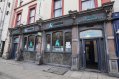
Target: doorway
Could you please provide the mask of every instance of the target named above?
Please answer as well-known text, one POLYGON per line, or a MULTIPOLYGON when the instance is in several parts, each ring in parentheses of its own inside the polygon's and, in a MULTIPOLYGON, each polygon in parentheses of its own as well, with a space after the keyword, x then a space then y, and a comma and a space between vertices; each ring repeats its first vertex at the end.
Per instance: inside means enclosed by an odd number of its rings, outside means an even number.
POLYGON ((102 71, 105 71, 106 70, 105 66, 106 67, 105 55, 104 50, 104 46, 103 39, 99 38, 95 39, 82 39, 81 42, 81 58, 80 56, 81 60, 82 68, 84 69, 88 68, 89 69, 94 69, 102 71))
POLYGON ((85 43, 85 49, 86 63, 86 68, 94 69, 98 69, 98 56, 97 45, 96 40, 86 40, 85 43))
POLYGON ((13 51, 11 57, 13 59, 15 59, 17 50, 18 44, 19 43, 14 43, 13 46, 13 51))
POLYGON ((19 37, 14 37, 13 40, 13 44, 11 56, 12 59, 15 59, 17 50, 18 50, 19 41, 19 37))
POLYGON ((80 32, 80 63, 81 69, 86 69, 84 68, 93 69, 100 70, 102 72, 106 72, 108 70, 107 63, 107 56, 105 50, 105 42, 103 36, 102 30, 88 29, 90 30, 85 30, 80 32))

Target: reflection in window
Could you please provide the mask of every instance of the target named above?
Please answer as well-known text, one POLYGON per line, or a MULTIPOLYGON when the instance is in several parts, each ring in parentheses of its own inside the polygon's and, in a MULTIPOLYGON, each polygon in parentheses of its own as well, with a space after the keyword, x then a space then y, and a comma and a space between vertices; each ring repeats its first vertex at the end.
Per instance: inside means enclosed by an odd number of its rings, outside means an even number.
POLYGON ((71 32, 66 32, 65 35, 65 52, 71 52, 71 32))
POLYGON ((35 8, 31 8, 33 9, 30 9, 30 14, 29 19, 29 23, 34 23, 35 19, 35 8))
POLYGON ((27 50, 27 37, 24 37, 24 44, 23 42, 24 46, 24 50, 27 50))
POLYGON ((20 13, 18 14, 17 15, 16 22, 16 26, 20 25, 21 23, 21 13, 20 13))
POLYGON ((85 10, 94 8, 95 6, 94 0, 82 0, 82 10, 85 10))
POLYGON ((50 51, 51 47, 51 35, 49 34, 46 35, 46 40, 47 44, 46 49, 48 51, 50 51))
POLYGON ((62 52, 63 50, 63 33, 61 32, 54 32, 53 35, 52 40, 53 50, 51 51, 56 52, 62 52))
POLYGON ((54 3, 54 17, 58 17, 62 15, 62 0, 55 0, 54 3))
POLYGON ((28 42, 28 51, 34 51, 34 36, 32 34, 30 37, 29 35, 28 42))

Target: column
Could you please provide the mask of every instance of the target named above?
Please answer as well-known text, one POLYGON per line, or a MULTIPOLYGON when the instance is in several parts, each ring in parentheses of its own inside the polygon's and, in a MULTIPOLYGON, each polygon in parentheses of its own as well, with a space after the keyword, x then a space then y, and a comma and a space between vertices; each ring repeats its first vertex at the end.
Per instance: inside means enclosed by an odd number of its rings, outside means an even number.
POLYGON ((104 28, 105 26, 105 32, 106 38, 107 42, 106 40, 107 44, 106 47, 107 45, 107 52, 109 64, 109 73, 113 74, 114 73, 118 73, 118 69, 117 58, 115 49, 114 38, 113 30, 112 26, 111 21, 109 21, 105 24, 104 28))
POLYGON ((79 70, 79 37, 78 26, 73 26, 72 31, 72 65, 71 70, 79 70))

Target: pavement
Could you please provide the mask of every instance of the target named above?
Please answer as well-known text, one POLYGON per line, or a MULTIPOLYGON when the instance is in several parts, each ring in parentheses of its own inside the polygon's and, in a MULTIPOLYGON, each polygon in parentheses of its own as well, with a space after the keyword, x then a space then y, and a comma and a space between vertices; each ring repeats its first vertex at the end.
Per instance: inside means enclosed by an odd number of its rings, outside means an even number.
MULTIPOLYGON (((113 77, 108 76, 107 74, 98 72, 82 71, 73 71, 69 70, 63 74, 62 75, 60 74, 47 72, 46 71, 53 68, 53 70, 56 69, 55 72, 57 69, 57 67, 56 66, 44 65, 36 65, 35 63, 27 62, 23 62, 25 61, 20 62, 13 60, 5 60, 1 58, 0 59, 0 79, 119 79, 119 78, 113 77)), ((60 68, 58 66, 60 72, 60 69, 63 70, 60 68)))

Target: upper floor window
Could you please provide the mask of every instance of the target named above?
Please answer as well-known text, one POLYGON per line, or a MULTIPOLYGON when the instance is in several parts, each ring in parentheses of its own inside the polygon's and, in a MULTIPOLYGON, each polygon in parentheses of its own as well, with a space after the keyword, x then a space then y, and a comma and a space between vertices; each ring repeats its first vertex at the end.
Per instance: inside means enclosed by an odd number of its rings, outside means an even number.
POLYGON ((57 17, 62 15, 62 0, 54 0, 54 17, 57 17))
POLYGON ((16 22, 16 26, 20 25, 21 23, 21 13, 18 13, 17 15, 16 22))
POLYGON ((28 23, 31 24, 29 23, 34 23, 35 22, 35 18, 36 8, 34 7, 35 8, 31 8, 29 12, 29 16, 28 23))
POLYGON ((85 10, 95 8, 95 4, 94 0, 82 0, 82 10, 85 10))

